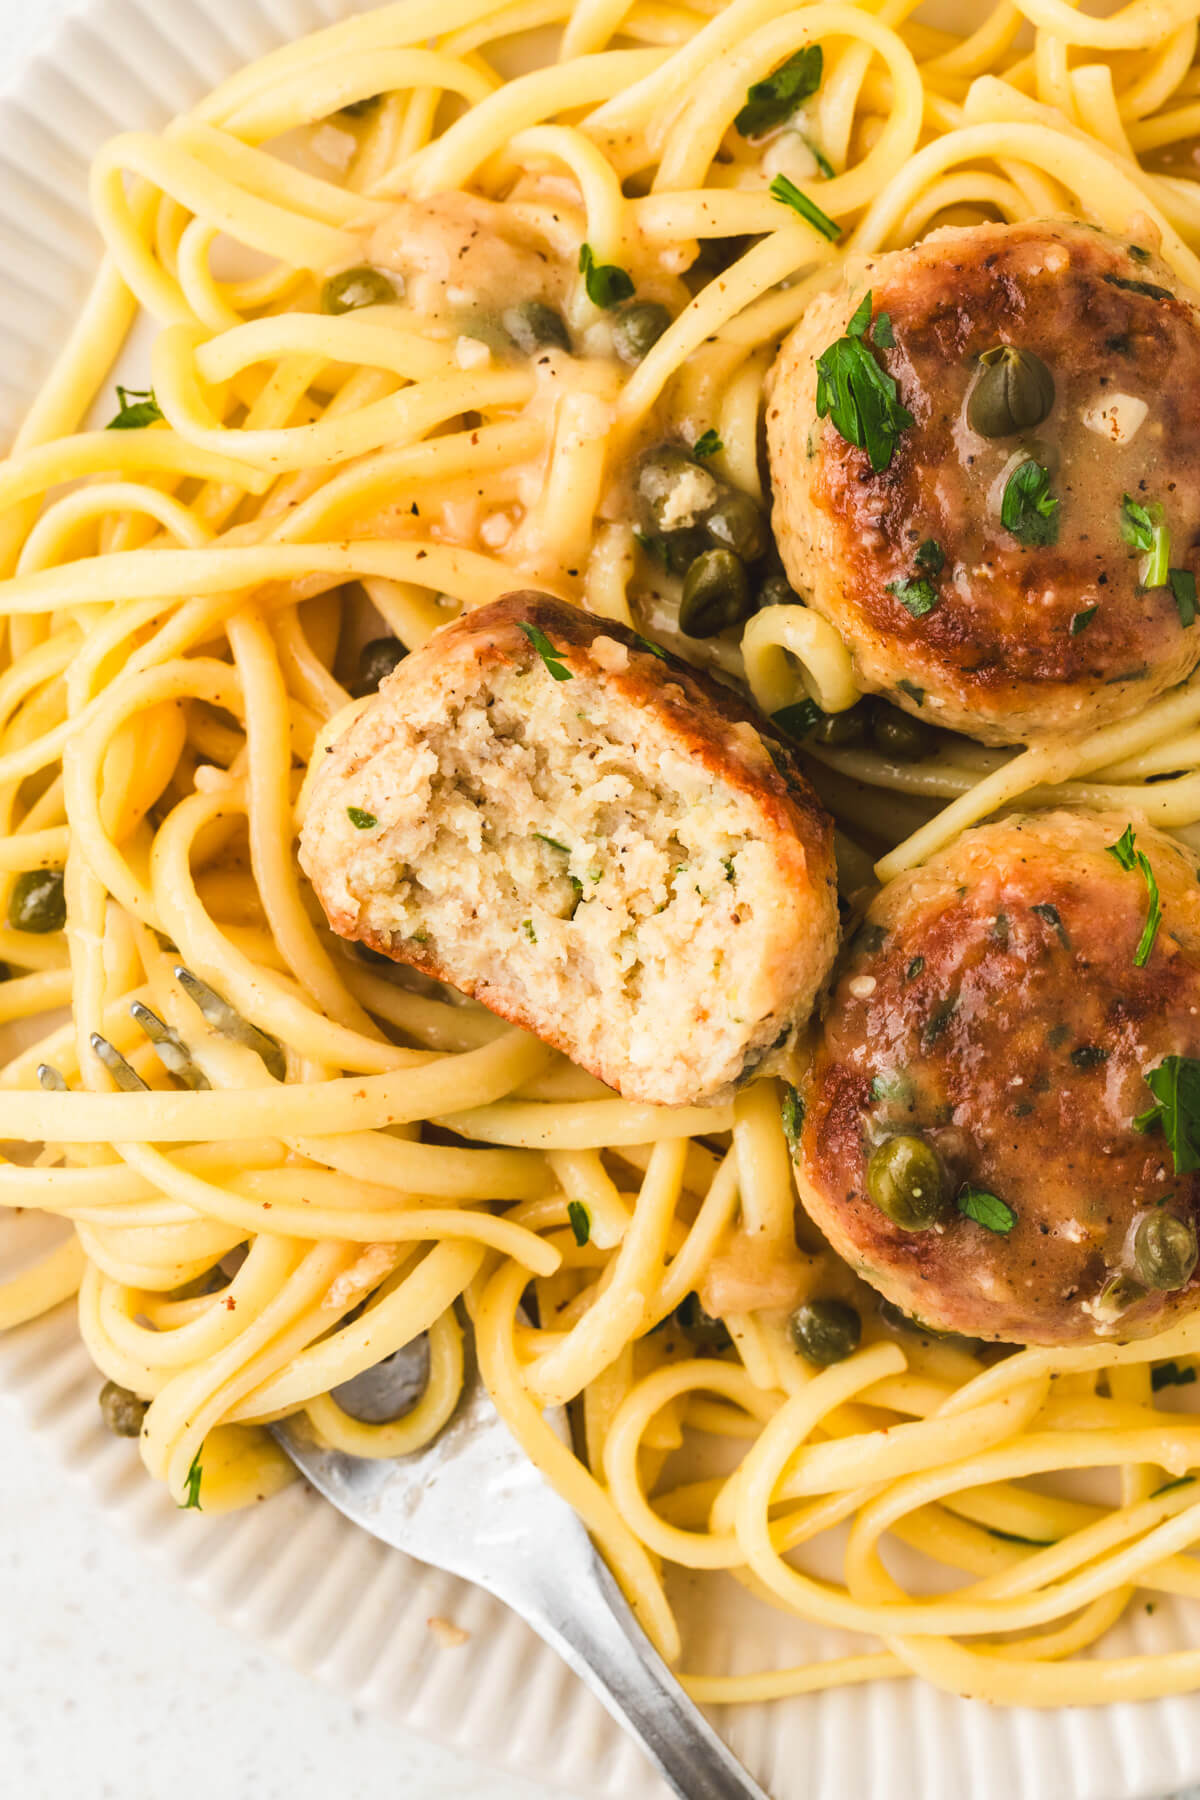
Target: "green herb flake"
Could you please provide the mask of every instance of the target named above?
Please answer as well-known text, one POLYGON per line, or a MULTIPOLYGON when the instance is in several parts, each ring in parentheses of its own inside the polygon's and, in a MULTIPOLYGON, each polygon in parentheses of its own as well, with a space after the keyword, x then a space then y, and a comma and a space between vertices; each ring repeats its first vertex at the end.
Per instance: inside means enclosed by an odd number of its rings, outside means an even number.
POLYGON ((1122 500, 1120 527, 1122 539, 1129 546, 1144 553, 1146 558, 1139 576, 1141 587, 1152 589, 1167 585, 1169 579, 1170 535, 1163 519, 1163 508, 1157 503, 1143 504, 1125 492, 1122 500))
POLYGON ((1117 842, 1107 847, 1108 853, 1115 858, 1124 871, 1139 871, 1146 885, 1148 896, 1147 918, 1133 959, 1136 967, 1144 967, 1152 952, 1161 921, 1162 914, 1160 893, 1151 863, 1145 852, 1135 848, 1135 835, 1132 825, 1128 825, 1117 842))
POLYGON ((144 428, 164 419, 164 415, 157 402, 154 390, 131 390, 119 385, 116 388, 120 409, 105 429, 120 430, 144 428))
POLYGON ((768 190, 772 198, 796 212, 801 218, 828 241, 837 242, 842 236, 841 227, 834 221, 787 176, 779 173, 772 181, 768 190))
POLYGON ((1194 624, 1197 612, 1197 584, 1195 575, 1191 570, 1179 568, 1169 568, 1167 577, 1169 586, 1176 605, 1181 625, 1186 629, 1194 624))
POLYGON ((871 332, 872 341, 881 348, 892 348, 895 344, 894 330, 891 315, 885 311, 878 314, 874 322, 871 332))
POLYGON ((870 1090, 871 1098, 877 1102, 894 1102, 900 1104, 909 1104, 913 1097, 912 1085, 908 1078, 902 1074, 890 1071, 873 1077, 870 1090))
POLYGON ((805 1102, 794 1086, 789 1085, 785 1088, 781 1104, 781 1122, 791 1155, 794 1160, 798 1156, 805 1115, 805 1102))
POLYGON ((1119 289, 1162 301, 1169 301, 1175 297, 1170 290, 1160 285, 1124 277, 1112 273, 1108 273, 1103 276, 1105 282, 1119 289))
POLYGON ((703 459, 716 455, 724 448, 722 440, 716 430, 710 427, 703 432, 693 446, 693 454, 698 458, 703 459))
POLYGON ((1192 1485, 1197 1478, 1193 1476, 1185 1476, 1168 1481, 1152 1491, 1149 1497, 1154 1498, 1171 1491, 1192 1485))
POLYGON ((1131 258, 1138 263, 1145 264, 1151 260, 1151 251, 1146 247, 1136 244, 1131 244, 1128 248, 1128 252, 1131 258))
POLYGON ((928 1051, 944 1033, 954 1013, 957 1002, 953 997, 937 1005, 926 1021, 921 1032, 922 1046, 928 1051))
POLYGON ((872 293, 867 291, 848 324, 845 335, 830 345, 817 361, 817 411, 820 418, 828 417, 844 440, 867 453, 873 472, 880 472, 889 468, 900 433, 914 422, 912 414, 899 402, 897 383, 882 367, 863 340, 872 312, 872 293))
POLYGON ((534 832, 533 836, 551 848, 566 855, 571 855, 570 847, 541 832, 534 832))
POLYGON ((825 715, 815 700, 807 698, 782 709, 772 715, 772 722, 786 734, 796 739, 802 739, 810 733, 825 715))
POLYGON ((631 634, 639 647, 659 659, 665 661, 669 660, 666 651, 650 640, 635 632, 631 634))
POLYGON ((1001 506, 1001 523, 1019 542, 1028 547, 1049 547, 1057 542, 1059 530, 1059 499, 1050 493, 1050 476, 1048 470, 1034 459, 1028 458, 1013 471, 1006 483, 1001 506))
POLYGON ((939 596, 931 581, 922 576, 888 583, 886 591, 893 594, 914 618, 921 618, 933 610, 938 603, 939 596))
POLYGON ((991 1527, 983 1527, 988 1535, 998 1540, 1031 1547, 1047 1547, 1059 1541, 1055 1539, 1037 1539, 991 1527))
POLYGON ((352 825, 358 830, 367 830, 377 828, 378 820, 376 816, 365 810, 355 806, 348 806, 347 815, 352 825))
POLYGON ((823 75, 823 51, 820 44, 803 47, 769 76, 748 88, 745 103, 734 119, 735 130, 743 137, 755 139, 787 121, 804 101, 817 92, 823 75))
POLYGON ((1089 626, 1099 609, 1095 606, 1076 612, 1072 617, 1069 630, 1072 637, 1078 636, 1089 626))
POLYGON ((1165 1388, 1173 1386, 1186 1386, 1194 1384, 1197 1378, 1195 1366, 1182 1366, 1173 1359, 1151 1367, 1150 1380, 1152 1392, 1158 1392, 1165 1388))
POLYGON ((825 155, 818 145, 808 140, 805 141, 816 162, 820 173, 823 179, 830 180, 834 178, 835 172, 833 165, 825 155))
POLYGON ((1132 1121, 1134 1129, 1144 1134, 1160 1125, 1171 1151, 1176 1175, 1200 1171, 1200 1059, 1172 1054, 1143 1076, 1157 1103, 1132 1121))
POLYGON ((907 679, 900 679, 897 683, 897 688, 909 696, 917 706, 923 705, 927 691, 907 679))
POLYGON ((597 263, 590 245, 585 242, 580 249, 578 268, 583 273, 588 297, 597 307, 608 310, 631 298, 635 291, 634 283, 628 273, 617 265, 597 263))
POLYGON ((521 929, 526 938, 533 944, 537 943, 537 935, 532 920, 527 918, 521 922, 521 929))
POLYGON ((1075 1068, 1084 1071, 1100 1066, 1109 1060, 1109 1051, 1100 1046, 1092 1045, 1081 1045, 1071 1052, 1069 1060, 1075 1068))
POLYGON ((591 1234, 591 1218, 587 1208, 582 1202, 570 1201, 567 1207, 568 1219, 578 1248, 588 1244, 591 1234))
POLYGON ((185 1486, 185 1498, 182 1504, 182 1510, 203 1510, 200 1497, 203 1475, 203 1469, 201 1461, 202 1450, 198 1450, 188 1471, 185 1486))
POLYGON ((1008 1235, 1015 1226, 1017 1215, 1011 1206, 997 1196, 967 1183, 961 1188, 957 1196, 956 1202, 959 1213, 997 1235, 1008 1235))
POLYGON ((916 980, 924 970, 927 962, 923 956, 916 956, 909 962, 906 972, 906 981, 916 980))
POLYGON ((540 628, 527 621, 518 621, 518 628, 527 639, 538 654, 550 675, 557 681, 561 682, 573 679, 572 673, 564 664, 562 658, 564 653, 558 650, 540 628))
POLYGON ((927 574, 935 578, 942 573, 946 560, 944 551, 937 541, 931 538, 925 540, 919 545, 914 558, 916 566, 927 574))
POLYGON ((1057 908, 1052 903, 1034 903, 1030 910, 1045 921, 1055 932, 1064 948, 1070 949, 1070 942, 1067 932, 1057 908))

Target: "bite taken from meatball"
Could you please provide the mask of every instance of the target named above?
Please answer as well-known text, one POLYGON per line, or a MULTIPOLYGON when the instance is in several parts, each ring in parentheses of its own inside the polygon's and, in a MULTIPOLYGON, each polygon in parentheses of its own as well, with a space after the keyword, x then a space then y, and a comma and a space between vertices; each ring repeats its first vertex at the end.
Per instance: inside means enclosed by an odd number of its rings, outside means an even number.
POLYGON ((1043 734, 1096 726, 1128 715, 1191 672, 1200 659, 1195 597, 1200 511, 1200 313, 1150 246, 1067 221, 939 230, 913 249, 880 255, 856 265, 852 284, 817 299, 784 345, 771 376, 767 420, 777 542, 792 586, 845 637, 861 684, 921 718, 989 743, 1022 743, 1043 734))
POLYGON ((812 1008, 836 955, 838 928, 831 826, 787 749, 767 736, 743 702, 623 627, 538 593, 520 592, 465 615, 404 660, 329 753, 315 777, 301 841, 301 859, 334 930, 453 985, 547 1040, 629 1099, 668 1105, 710 1104, 728 1100, 739 1082, 777 1068, 812 1008))
POLYGON ((1053 1345, 1148 1336, 1200 1302, 1196 1228, 1200 1191, 1200 902, 1194 856, 1165 836, 1125 816, 1056 812, 976 828, 924 867, 897 878, 877 899, 845 954, 809 1072, 796 1173, 806 1209, 840 1255, 898 1307, 934 1328, 997 1341, 1053 1345))

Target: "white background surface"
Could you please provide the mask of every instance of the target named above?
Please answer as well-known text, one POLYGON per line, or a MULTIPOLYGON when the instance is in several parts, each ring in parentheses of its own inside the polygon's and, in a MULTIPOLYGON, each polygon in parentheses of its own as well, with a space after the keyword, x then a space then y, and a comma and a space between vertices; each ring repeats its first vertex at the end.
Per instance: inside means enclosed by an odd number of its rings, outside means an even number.
MULTIPOLYGON (((489 1800, 542 1800, 549 1790, 492 1772, 375 1719, 247 1644, 144 1561, 41 1450, 13 1411, 0 1400, 0 1794, 7 1800, 325 1800, 458 1800, 485 1794, 489 1800)), ((7 86, 28 54, 44 45, 75 0, 0 0, 0 86, 7 86)))

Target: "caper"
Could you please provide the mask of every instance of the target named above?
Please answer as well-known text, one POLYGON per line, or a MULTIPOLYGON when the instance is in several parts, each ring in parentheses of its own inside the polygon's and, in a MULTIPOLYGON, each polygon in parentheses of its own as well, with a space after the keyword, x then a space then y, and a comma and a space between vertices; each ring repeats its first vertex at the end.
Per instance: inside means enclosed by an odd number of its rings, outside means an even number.
POLYGON ((766 576, 757 590, 756 603, 758 609, 778 605, 803 605, 802 599, 791 586, 786 576, 780 571, 774 571, 766 576))
POLYGON ((676 1310, 674 1317, 678 1325, 698 1349, 719 1352, 729 1349, 732 1344, 732 1339, 723 1321, 707 1313, 701 1305, 698 1294, 693 1291, 687 1295, 676 1310))
POLYGON ((1151 1289, 1173 1291, 1184 1287, 1195 1270, 1198 1258, 1197 1236, 1193 1224, 1169 1212, 1160 1210, 1144 1217, 1137 1228, 1134 1239, 1134 1260, 1138 1276, 1151 1289))
POLYGON ((896 708, 877 701, 870 709, 869 724, 873 742, 880 753, 899 761, 915 761, 932 754, 936 746, 936 735, 931 727, 896 708))
POLYGON ((1146 1297, 1146 1289, 1126 1274, 1117 1274, 1105 1282, 1093 1305, 1093 1315, 1099 1323, 1112 1323, 1146 1297))
POLYGON ((860 704, 838 713, 824 713, 809 735, 809 741, 830 747, 845 748, 860 746, 865 742, 869 723, 867 708, 860 704))
POLYGON ((678 445, 662 444, 645 452, 638 465, 635 486, 642 510, 644 527, 649 531, 664 536, 695 526, 716 502, 720 492, 716 480, 678 445), (685 504, 680 504, 681 486, 685 504))
POLYGON ((967 420, 972 430, 987 438, 1002 438, 1036 427, 1049 415, 1055 400, 1055 383, 1049 368, 1035 353, 1010 345, 999 345, 983 353, 979 358, 980 370, 968 401, 967 420))
POLYGON ((905 1230, 923 1230, 935 1223, 945 1210, 945 1188, 940 1160, 931 1146, 921 1137, 902 1135, 885 1140, 872 1154, 867 1171, 867 1189, 871 1200, 888 1218, 905 1230))
POLYGON ((641 362, 672 323, 671 312, 661 303, 650 301, 632 301, 619 311, 613 327, 613 341, 618 356, 627 363, 634 364, 641 362))
POLYGON ((861 1341, 861 1320, 857 1311, 847 1303, 836 1299, 816 1299, 800 1306, 790 1317, 789 1332, 796 1349, 809 1361, 823 1367, 839 1362, 853 1354, 861 1341))
POLYGON ((321 312, 331 315, 339 315, 377 305, 394 303, 400 296, 395 281, 374 267, 363 265, 344 270, 330 277, 323 285, 320 298, 321 312))
POLYGON ((570 352, 570 339, 563 317, 553 308, 540 300, 529 300, 503 310, 500 318, 505 330, 521 354, 532 355, 540 349, 555 348, 570 352))
POLYGON ((148 1408, 148 1403, 129 1390, 109 1380, 100 1391, 99 1401, 102 1416, 107 1429, 115 1436, 126 1438, 139 1438, 148 1408))
POLYGON ((407 648, 397 636, 384 636, 370 641, 362 647, 359 658, 359 672, 354 691, 357 698, 377 692, 383 680, 390 675, 408 653, 407 648))
POLYGON ((11 893, 8 908, 8 922, 13 929, 30 933, 44 934, 61 930, 66 923, 66 906, 63 871, 56 869, 27 871, 18 876, 11 893))
POLYGON ((679 612, 679 629, 686 635, 697 638, 710 637, 746 618, 753 609, 745 566, 737 555, 726 549, 708 549, 694 560, 685 576, 679 612))
POLYGON ((703 522, 710 539, 717 547, 731 550, 745 562, 754 562, 764 554, 768 544, 768 536, 761 508, 750 496, 736 488, 725 487, 703 522))

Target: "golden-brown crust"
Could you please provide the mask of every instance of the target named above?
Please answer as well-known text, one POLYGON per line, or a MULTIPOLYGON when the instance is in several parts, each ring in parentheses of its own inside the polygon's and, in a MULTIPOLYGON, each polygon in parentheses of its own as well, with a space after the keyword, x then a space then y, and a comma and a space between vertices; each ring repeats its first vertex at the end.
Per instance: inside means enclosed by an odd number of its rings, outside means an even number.
POLYGON ((800 1178, 806 1207, 840 1255, 903 1309, 937 1328, 1006 1341, 1058 1344, 1149 1335, 1200 1302, 1200 1273, 1179 1293, 1151 1293, 1108 1326, 1093 1309, 1104 1283, 1130 1268, 1130 1237, 1136 1219, 1160 1204, 1195 1222, 1200 1212, 1200 1175, 1176 1175, 1162 1133, 1137 1131, 1132 1121, 1155 1103, 1144 1076, 1168 1055, 1200 1055, 1200 895, 1193 856, 1140 822, 1135 845, 1149 856, 1162 895, 1163 921, 1145 967, 1134 961, 1150 904, 1141 871, 1124 870, 1108 850, 1129 822, 1123 816, 1058 813, 973 830, 927 866, 898 879, 880 896, 848 951, 833 991, 808 1083, 800 1178), (892 1223, 866 1196, 866 1165, 876 1143, 913 1132, 938 1146, 954 1188, 965 1182, 1002 1198, 1017 1214, 1011 1233, 997 1235, 952 1210, 941 1228, 909 1232, 892 1223))
POLYGON ((1200 564, 1194 525, 1200 514, 1200 322, 1191 299, 1168 289, 1174 278, 1151 253, 1077 224, 1032 221, 936 234, 916 247, 867 262, 852 293, 822 297, 783 348, 773 377, 768 419, 780 549, 793 582, 849 638, 863 682, 907 710, 988 741, 1022 741, 1039 731, 1120 718, 1185 676, 1200 658, 1200 628, 1184 629, 1169 587, 1140 588, 1138 556, 1120 538, 1122 495, 1163 503, 1172 532, 1172 563, 1193 572, 1200 564), (899 433, 889 468, 879 472, 815 410, 815 359, 844 329, 855 299, 869 287, 876 315, 888 313, 895 342, 871 351, 894 379, 915 423, 899 433), (1032 432, 991 441, 970 430, 964 412, 980 354, 1001 342, 1036 352, 1053 372, 1057 394, 1050 417, 1032 432), (1040 453, 1053 467, 1060 537, 1054 546, 1028 547, 1001 526, 997 499, 1012 459, 1040 453), (1150 412, 1128 443, 1119 447, 1083 424, 1084 413, 1121 392, 1149 402, 1150 412), (946 558, 933 609, 915 618, 891 587, 920 574, 914 554, 931 539, 946 558))
MULTIPOLYGON (((827 972, 836 944, 836 881, 832 825, 791 751, 742 698, 615 621, 599 618, 536 590, 519 590, 460 617, 407 657, 380 688, 382 704, 432 683, 442 688, 453 687, 457 672, 475 687, 484 687, 489 669, 530 669, 543 659, 522 625, 544 634, 572 675, 586 675, 604 683, 614 700, 633 711, 652 711, 673 736, 680 752, 753 802, 772 844, 781 879, 795 896, 811 895, 813 942, 826 945, 813 955, 817 968, 804 1009, 806 1015, 827 972)), ((569 1026, 537 1014, 516 988, 497 982, 466 982, 450 960, 412 937, 399 938, 365 923, 359 907, 339 900, 336 860, 328 850, 320 786, 350 781, 379 749, 378 705, 361 715, 331 750, 327 767, 319 771, 300 856, 334 931, 475 997, 493 1012, 549 1042, 613 1088, 634 1098, 650 1097, 631 1090, 627 1068, 617 1059, 603 1061, 583 1056, 569 1026)))

